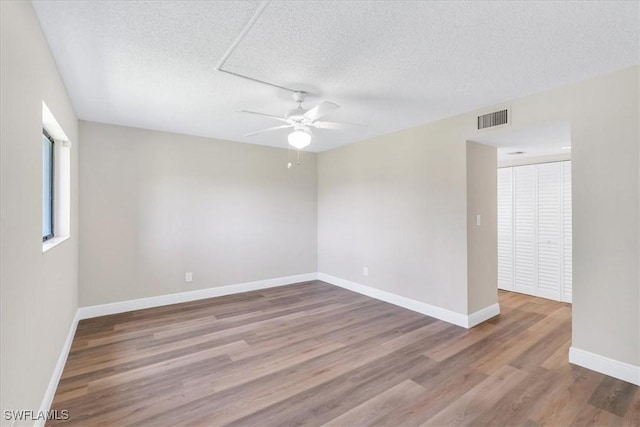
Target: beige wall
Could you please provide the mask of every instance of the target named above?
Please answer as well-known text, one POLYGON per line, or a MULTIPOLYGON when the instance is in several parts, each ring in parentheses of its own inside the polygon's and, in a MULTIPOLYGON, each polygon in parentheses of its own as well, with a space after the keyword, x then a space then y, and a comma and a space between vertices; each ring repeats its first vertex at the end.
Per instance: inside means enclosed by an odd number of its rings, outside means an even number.
POLYGON ((463 314, 467 314, 467 279, 466 140, 457 137, 456 127, 446 122, 439 122, 407 130, 318 154, 318 266, 320 272, 380 289, 463 314), (364 277, 361 270, 366 266, 369 270, 369 277, 364 277))
POLYGON ((468 313, 472 313, 497 303, 497 151, 495 147, 468 141, 467 146, 466 162, 467 166, 467 223, 468 313), (477 225, 477 214, 480 214, 480 226, 477 225))
POLYGON ((462 314, 469 314, 495 304, 497 300, 497 237, 496 232, 497 186, 496 177, 497 157, 496 148, 465 141, 463 117, 457 117, 376 138, 319 154, 318 166, 318 266, 320 272, 370 286, 462 314), (482 226, 475 227, 476 213, 482 214, 482 226), (364 277, 362 267, 368 267, 369 275, 364 277))
POLYGON ((1 359, 0 377, 2 409, 38 410, 77 309, 77 245, 78 239, 77 216, 77 149, 79 145, 77 134, 77 120, 43 36, 30 2, 4 2, 0 3, 1 26, 0 66, 1 120, 0 140, 1 158, 0 241, 1 359), (46 253, 42 254, 42 173, 42 153, 41 142, 42 120, 42 100, 46 103, 73 144, 71 155, 71 238, 46 253))
MULTIPOLYGON (((319 215, 319 271, 462 313, 490 301, 495 293, 475 295, 477 288, 470 277, 471 292, 467 295, 467 226, 465 140, 498 133, 504 129, 475 131, 477 113, 463 115, 319 154, 319 215), (360 272, 363 265, 369 265, 370 276, 364 279, 360 272)), ((570 121, 572 138, 574 239, 573 347, 640 366, 640 281, 638 265, 640 240, 638 106, 639 66, 589 80, 511 101, 512 122, 509 129, 520 129, 559 120, 570 121)), ((485 249, 495 248, 493 240, 485 249)))
POLYGON ((287 150, 80 121, 80 137, 85 142, 80 151, 80 166, 83 179, 80 188, 81 235, 80 250, 80 302, 82 306, 93 305, 306 273, 317 272, 316 203, 316 155, 303 152, 302 165, 287 170, 287 150), (186 271, 193 272, 194 282, 185 284, 186 271))
POLYGON ((573 294, 573 346, 591 352, 636 365, 640 365, 640 316, 638 308, 640 297, 640 280, 638 268, 639 240, 638 155, 640 144, 638 137, 638 66, 630 69, 573 86, 565 90, 571 102, 573 215, 573 257, 574 261, 573 294))

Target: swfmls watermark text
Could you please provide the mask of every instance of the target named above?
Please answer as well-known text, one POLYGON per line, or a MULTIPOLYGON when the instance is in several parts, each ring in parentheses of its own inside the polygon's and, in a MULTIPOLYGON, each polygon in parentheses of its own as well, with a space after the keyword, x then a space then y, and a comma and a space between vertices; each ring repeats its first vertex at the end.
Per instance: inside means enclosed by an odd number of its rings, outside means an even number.
POLYGON ((30 421, 49 420, 64 421, 69 419, 69 410, 49 410, 45 411, 23 410, 4 410, 3 415, 5 421, 30 421))

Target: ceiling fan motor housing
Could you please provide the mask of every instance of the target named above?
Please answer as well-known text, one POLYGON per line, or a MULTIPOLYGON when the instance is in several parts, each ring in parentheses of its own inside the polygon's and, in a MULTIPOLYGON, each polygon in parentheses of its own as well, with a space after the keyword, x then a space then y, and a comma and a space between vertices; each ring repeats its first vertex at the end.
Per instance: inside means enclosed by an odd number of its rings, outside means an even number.
POLYGON ((294 109, 288 110, 285 116, 288 119, 293 121, 294 122, 301 122, 305 119, 303 115, 307 110, 304 109, 300 107, 294 109))
POLYGON ((291 120, 295 122, 303 122, 305 118, 304 119, 303 115, 307 110, 302 108, 301 104, 304 102, 306 96, 305 92, 299 91, 300 92, 295 92, 292 96, 294 100, 298 105, 298 107, 294 109, 288 110, 285 116, 286 118, 291 120))
POLYGON ((295 131, 304 131, 310 134, 312 133, 305 123, 301 122, 297 122, 293 124, 293 127, 295 131))
POLYGON ((300 91, 296 92, 294 92, 292 96, 295 102, 299 104, 300 104, 303 102, 304 102, 306 96, 306 92, 300 91))

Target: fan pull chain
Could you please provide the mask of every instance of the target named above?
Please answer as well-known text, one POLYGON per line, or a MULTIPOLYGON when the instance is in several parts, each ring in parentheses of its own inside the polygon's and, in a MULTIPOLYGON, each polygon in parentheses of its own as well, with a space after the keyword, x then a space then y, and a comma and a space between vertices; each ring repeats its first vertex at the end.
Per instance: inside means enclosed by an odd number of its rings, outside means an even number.
MULTIPOLYGON (((291 153, 292 149, 291 146, 288 146, 288 156, 287 169, 291 169, 294 165, 291 158, 291 153)), ((296 156, 297 156, 295 164, 296 166, 300 166, 301 164, 301 151, 303 150, 296 149, 295 151, 297 152, 296 156)))

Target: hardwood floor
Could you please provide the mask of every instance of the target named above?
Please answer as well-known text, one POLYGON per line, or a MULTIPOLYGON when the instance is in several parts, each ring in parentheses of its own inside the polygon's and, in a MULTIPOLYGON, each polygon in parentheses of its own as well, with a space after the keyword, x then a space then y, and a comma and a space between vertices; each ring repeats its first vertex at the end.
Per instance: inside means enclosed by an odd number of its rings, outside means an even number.
POLYGON ((51 409, 69 411, 70 420, 51 422, 47 425, 225 425, 248 426, 318 425, 346 426, 365 425, 397 426, 439 425, 520 425, 524 426, 611 425, 640 426, 640 390, 635 386, 567 363, 571 336, 571 305, 501 291, 499 297, 502 315, 468 330, 317 281, 271 289, 84 320, 80 323, 51 409))

